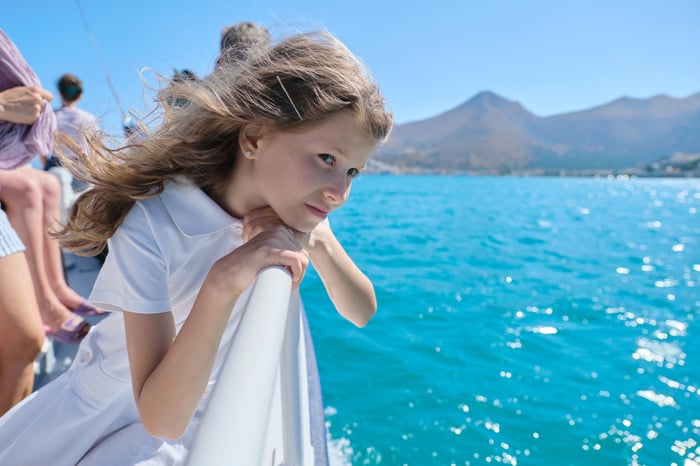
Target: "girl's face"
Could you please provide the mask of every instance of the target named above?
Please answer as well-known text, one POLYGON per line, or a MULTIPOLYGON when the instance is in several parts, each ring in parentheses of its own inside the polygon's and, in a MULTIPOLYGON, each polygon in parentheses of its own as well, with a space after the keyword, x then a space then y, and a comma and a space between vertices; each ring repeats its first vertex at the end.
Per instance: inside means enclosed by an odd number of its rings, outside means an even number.
POLYGON ((343 205, 348 198, 353 179, 364 169, 377 141, 368 136, 353 114, 346 112, 339 112, 320 123, 301 132, 263 132, 257 139, 252 162, 253 189, 258 192, 253 195, 264 205, 269 205, 288 226, 301 232, 310 232, 331 212, 343 205))

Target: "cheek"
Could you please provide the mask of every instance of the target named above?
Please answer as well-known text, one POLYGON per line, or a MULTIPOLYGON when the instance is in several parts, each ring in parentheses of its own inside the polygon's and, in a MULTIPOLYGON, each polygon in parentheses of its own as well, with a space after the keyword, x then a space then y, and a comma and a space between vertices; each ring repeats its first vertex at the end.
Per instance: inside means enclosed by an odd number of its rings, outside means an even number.
POLYGON ((265 185, 264 189, 273 196, 275 204, 279 206, 295 204, 299 201, 300 197, 304 197, 324 186, 325 181, 323 172, 311 157, 296 157, 292 154, 286 154, 282 152, 275 160, 269 159, 265 161, 264 171, 265 175, 261 180, 265 185))
POLYGON ((324 173, 313 158, 307 158, 294 165, 289 172, 290 178, 290 183, 298 185, 298 186, 307 190, 312 190, 324 183, 324 173))
POLYGON ((272 194, 270 201, 275 203, 280 207, 286 206, 288 207, 299 202, 300 197, 304 196, 308 191, 309 187, 312 186, 312 181, 304 171, 296 170, 293 167, 287 166, 274 167, 267 178, 265 189, 272 194))

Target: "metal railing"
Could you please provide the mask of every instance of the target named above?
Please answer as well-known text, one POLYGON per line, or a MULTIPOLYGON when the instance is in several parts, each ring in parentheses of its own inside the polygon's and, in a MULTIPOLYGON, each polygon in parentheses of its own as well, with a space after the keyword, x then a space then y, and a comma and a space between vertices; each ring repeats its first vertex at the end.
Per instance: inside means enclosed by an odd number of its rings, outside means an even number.
POLYGON ((304 339, 301 333, 298 294, 291 294, 291 275, 282 267, 269 267, 260 272, 218 378, 195 437, 187 462, 188 466, 243 465, 247 466, 268 465, 303 466, 313 465, 314 457, 310 439, 307 379, 306 375, 304 339))

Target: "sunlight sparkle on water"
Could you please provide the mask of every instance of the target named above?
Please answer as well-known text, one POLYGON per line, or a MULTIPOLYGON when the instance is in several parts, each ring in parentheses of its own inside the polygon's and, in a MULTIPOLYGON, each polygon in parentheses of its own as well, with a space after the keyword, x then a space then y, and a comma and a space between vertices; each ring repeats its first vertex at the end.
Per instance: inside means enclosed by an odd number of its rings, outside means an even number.
POLYGON ((663 280, 659 280, 655 282, 655 287, 660 288, 675 287, 673 286, 679 285, 678 284, 677 280, 667 278, 663 280))
POLYGON ((683 365, 685 360, 685 353, 676 344, 663 341, 657 341, 646 338, 640 338, 638 341, 638 347, 631 357, 636 360, 643 360, 649 362, 653 362, 660 366, 664 365, 671 368, 677 364, 683 365))
POLYGON ((553 335, 558 333, 557 329, 553 327, 549 326, 540 326, 536 327, 530 327, 526 329, 531 332, 546 335, 553 335))
POLYGON ((651 390, 637 390, 637 395, 643 398, 656 404, 660 407, 664 407, 668 406, 672 407, 676 405, 676 403, 673 397, 657 393, 651 390))

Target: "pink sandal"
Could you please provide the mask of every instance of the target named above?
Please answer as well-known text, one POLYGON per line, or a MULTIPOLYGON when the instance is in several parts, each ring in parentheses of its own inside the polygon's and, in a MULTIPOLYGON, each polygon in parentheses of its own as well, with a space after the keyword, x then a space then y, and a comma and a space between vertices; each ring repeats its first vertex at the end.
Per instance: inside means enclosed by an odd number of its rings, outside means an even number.
POLYGON ((45 325, 44 328, 46 335, 56 341, 67 344, 78 344, 86 336, 90 329, 90 324, 79 316, 74 314, 69 318, 55 331, 45 325))
POLYGON ((100 315, 105 313, 105 311, 99 309, 90 304, 85 298, 82 298, 80 303, 76 308, 71 310, 76 314, 83 316, 91 316, 100 315))

